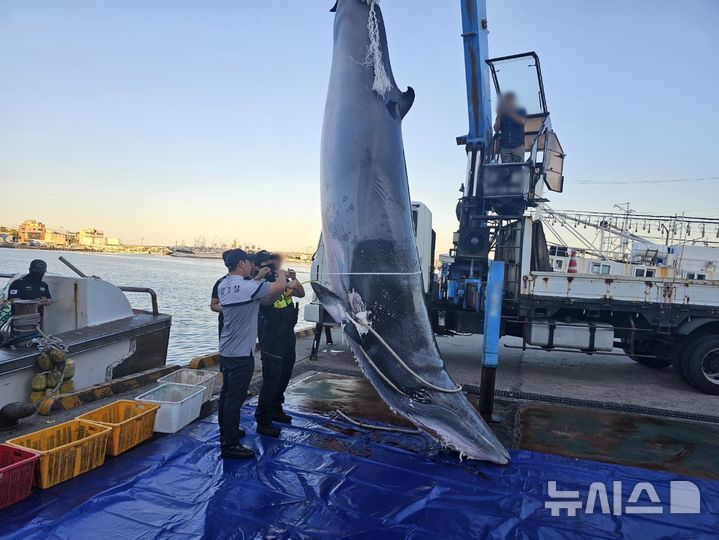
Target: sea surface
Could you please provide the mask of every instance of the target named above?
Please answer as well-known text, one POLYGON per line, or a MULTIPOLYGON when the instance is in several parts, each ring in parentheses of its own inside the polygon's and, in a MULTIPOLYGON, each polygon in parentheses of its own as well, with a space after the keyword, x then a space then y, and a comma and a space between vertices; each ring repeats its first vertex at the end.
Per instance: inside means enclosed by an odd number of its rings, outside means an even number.
MULTIPOLYGON (((58 260, 58 256, 63 256, 87 275, 94 275, 119 286, 150 287, 157 293, 160 312, 172 315, 172 324, 167 363, 187 363, 192 357, 218 351, 217 314, 209 309, 212 288, 216 280, 227 272, 220 259, 195 259, 153 255, 108 254, 0 248, 0 273, 26 273, 31 260, 38 258, 44 259, 48 265, 48 273, 75 275, 68 267, 58 260)), ((149 295, 137 293, 126 293, 133 308, 152 310, 149 295)), ((313 324, 303 321, 304 305, 312 299, 312 289, 305 283, 306 297, 298 300, 300 304, 298 328, 309 327, 313 324)), ((309 280, 310 265, 298 263, 289 263, 285 265, 296 270, 298 278, 304 282, 309 280)), ((0 290, 8 280, 0 277, 0 290)))

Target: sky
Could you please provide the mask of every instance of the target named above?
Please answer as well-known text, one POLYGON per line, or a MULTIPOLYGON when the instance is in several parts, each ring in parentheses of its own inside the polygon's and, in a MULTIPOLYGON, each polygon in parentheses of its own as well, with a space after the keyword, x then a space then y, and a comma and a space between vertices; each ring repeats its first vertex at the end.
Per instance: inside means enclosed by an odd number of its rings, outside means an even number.
MULTIPOLYGON (((97 227, 127 243, 176 244, 204 237, 208 244, 234 240, 281 250, 311 250, 320 231, 319 160, 320 133, 331 58, 333 0, 254 2, 235 0, 115 0, 0 0, 0 224, 13 225, 31 217, 57 228, 97 227)), ((611 210, 614 204, 628 202, 640 212, 683 212, 710 216, 719 214, 719 180, 648 184, 637 181, 719 177, 719 69, 719 3, 715 0, 617 0, 591 1, 561 0, 529 1, 487 0, 490 57, 534 50, 539 54, 551 120, 566 152, 564 193, 551 195, 551 205, 556 209, 611 210)), ((393 70, 400 87, 412 85, 417 101, 402 123, 412 198, 430 206, 440 251, 449 248, 456 225, 454 209, 467 164, 463 149, 454 140, 468 130, 459 0, 382 0, 393 70)))

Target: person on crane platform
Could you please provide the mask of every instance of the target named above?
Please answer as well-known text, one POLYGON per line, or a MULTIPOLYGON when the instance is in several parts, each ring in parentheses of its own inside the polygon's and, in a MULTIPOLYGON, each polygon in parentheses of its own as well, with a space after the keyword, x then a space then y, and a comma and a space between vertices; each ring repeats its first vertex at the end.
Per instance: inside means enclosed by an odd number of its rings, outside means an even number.
MULTIPOLYGON (((271 302, 263 301, 260 308, 260 328, 259 337, 261 353, 263 383, 260 392, 256 411, 257 433, 278 437, 281 431, 273 426, 273 421, 287 424, 291 423, 292 417, 283 411, 284 394, 292 374, 296 357, 296 341, 294 329, 298 319, 298 306, 293 301, 293 297, 300 298, 305 297, 305 291, 294 270, 287 268, 287 285, 281 296, 271 302)), ((271 280, 274 273, 280 270, 282 263, 282 257, 264 252, 260 252, 255 255, 254 265, 260 270, 271 269, 267 279, 271 280)))
POLYGON ((495 132, 500 133, 500 154, 502 163, 525 162, 525 136, 526 110, 518 105, 516 95, 512 92, 506 92, 500 96, 494 128, 495 132))

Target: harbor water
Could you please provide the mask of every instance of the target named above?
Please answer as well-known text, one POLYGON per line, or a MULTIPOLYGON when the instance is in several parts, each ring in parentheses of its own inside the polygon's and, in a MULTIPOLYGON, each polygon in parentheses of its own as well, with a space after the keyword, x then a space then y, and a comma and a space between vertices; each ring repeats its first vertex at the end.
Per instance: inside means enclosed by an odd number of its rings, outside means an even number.
MULTIPOLYGON (((48 265, 48 273, 75 275, 58 258, 62 255, 87 275, 97 276, 118 286, 150 287, 157 292, 160 312, 171 314, 173 318, 168 353, 168 363, 187 363, 192 357, 218 351, 217 314, 209 309, 212 286, 226 271, 221 260, 148 255, 108 254, 20 249, 0 249, 0 273, 26 273, 31 260, 38 258, 44 259, 48 265)), ((144 294, 126 293, 133 307, 151 310, 149 295, 144 294)), ((298 300, 300 304, 298 328, 312 326, 303 320, 303 306, 313 298, 311 288, 305 283, 306 297, 298 300)), ((309 264, 291 262, 285 265, 296 270, 298 278, 304 282, 309 281, 309 264)), ((4 287, 6 280, 0 278, 0 288, 4 287)))

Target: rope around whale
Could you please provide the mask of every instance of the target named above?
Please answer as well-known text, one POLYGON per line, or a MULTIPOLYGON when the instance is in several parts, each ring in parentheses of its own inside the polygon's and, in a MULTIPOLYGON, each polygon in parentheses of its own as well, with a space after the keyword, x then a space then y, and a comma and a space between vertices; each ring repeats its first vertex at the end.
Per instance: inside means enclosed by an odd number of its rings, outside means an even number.
MULTIPOLYGON (((393 356, 400 364, 402 367, 423 384, 434 390, 445 393, 457 393, 462 391, 462 386, 457 386, 452 389, 448 389, 441 387, 435 385, 426 380, 403 361, 399 356, 383 338, 368 324, 351 316, 352 321, 362 326, 372 333, 380 342, 393 356)), ((370 360, 370 365, 381 374, 384 379, 384 376, 374 364, 370 360)), ((362 350, 369 360, 369 356, 363 348, 362 350)), ((396 386, 392 385, 396 390, 396 386)))
MULTIPOLYGON (((336 273, 328 272, 324 272, 318 275, 319 277, 323 276, 338 275, 342 276, 345 275, 417 275, 423 272, 420 270, 413 272, 334 272, 336 273)), ((310 281, 322 284, 317 280, 310 280, 310 281)))
MULTIPOLYGON (((452 389, 443 388, 435 385, 426 380, 402 360, 401 358, 383 338, 368 324, 350 315, 350 319, 355 323, 365 328, 375 336, 378 340, 392 355, 399 363, 402 367, 423 384, 431 389, 445 393, 458 393, 462 391, 462 386, 457 386, 452 389)), ((403 395, 407 396, 407 394, 401 390, 384 375, 372 361, 368 354, 360 344, 360 348, 370 364, 373 368, 383 379, 388 384, 396 391, 403 395)), ((420 271, 411 273, 385 273, 389 275, 404 275, 422 273, 420 271)), ((360 273, 360 275, 373 275, 377 274, 381 275, 384 273, 360 273)), ((353 273, 337 273, 332 275, 350 275, 353 273)), ((318 283, 315 279, 310 281, 318 283)))
POLYGON ((336 409, 336 413, 346 421, 358 427, 374 430, 392 432, 396 432, 408 434, 419 434, 423 433, 422 430, 398 427, 392 427, 377 425, 366 424, 351 418, 338 409, 336 409))

